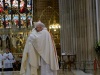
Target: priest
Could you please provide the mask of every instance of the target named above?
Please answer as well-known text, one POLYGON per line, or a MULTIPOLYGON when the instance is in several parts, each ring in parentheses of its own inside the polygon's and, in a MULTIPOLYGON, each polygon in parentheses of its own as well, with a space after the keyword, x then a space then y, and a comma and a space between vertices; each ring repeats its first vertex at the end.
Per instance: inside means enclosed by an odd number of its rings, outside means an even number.
POLYGON ((43 23, 39 21, 40 22, 37 22, 34 24, 35 26, 29 36, 26 42, 25 48, 24 49, 22 61, 20 73, 22 75, 57 75, 57 70, 59 69, 58 62, 57 54, 55 45, 53 40, 50 34, 47 30, 47 29, 43 23), (40 69, 40 74, 38 70, 40 69))

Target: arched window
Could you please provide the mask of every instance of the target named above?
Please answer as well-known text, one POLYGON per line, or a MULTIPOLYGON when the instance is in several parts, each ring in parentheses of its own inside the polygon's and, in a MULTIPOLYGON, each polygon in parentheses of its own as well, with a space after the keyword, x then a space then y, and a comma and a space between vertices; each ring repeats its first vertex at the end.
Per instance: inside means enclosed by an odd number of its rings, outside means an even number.
POLYGON ((33 1, 32 3, 33 0, 0 0, 0 27, 4 28, 2 27, 7 28, 12 28, 14 24, 16 28, 25 28, 26 26, 26 28, 30 27, 30 26, 32 19, 32 13, 33 13, 32 9, 33 5, 32 7, 33 3, 32 5, 33 1))

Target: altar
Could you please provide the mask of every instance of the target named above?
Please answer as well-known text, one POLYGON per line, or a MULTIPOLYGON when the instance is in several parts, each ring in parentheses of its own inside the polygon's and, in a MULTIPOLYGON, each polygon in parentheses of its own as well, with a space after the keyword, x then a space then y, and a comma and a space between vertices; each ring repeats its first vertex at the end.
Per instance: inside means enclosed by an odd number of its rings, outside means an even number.
POLYGON ((62 53, 62 67, 64 71, 67 67, 69 71, 70 70, 71 72, 71 69, 73 66, 75 70, 76 68, 76 54, 68 54, 62 53))

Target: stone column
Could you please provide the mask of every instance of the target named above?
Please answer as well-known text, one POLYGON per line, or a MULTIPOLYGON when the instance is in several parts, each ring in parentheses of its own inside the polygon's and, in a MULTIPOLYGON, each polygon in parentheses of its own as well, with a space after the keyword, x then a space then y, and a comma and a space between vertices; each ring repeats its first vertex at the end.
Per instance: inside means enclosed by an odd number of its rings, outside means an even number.
POLYGON ((96 0, 98 1, 98 14, 99 26, 99 42, 100 40, 100 0, 96 0))
POLYGON ((96 35, 96 18, 95 3, 94 1, 96 0, 59 0, 59 10, 60 16, 61 32, 61 47, 62 53, 65 52, 66 52, 66 54, 72 53, 70 54, 76 54, 77 56, 77 60, 78 64, 77 67, 79 68, 83 68, 81 69, 87 68, 86 65, 87 67, 87 62, 89 62, 93 61, 94 57, 94 48, 97 36, 96 35))
POLYGON ((3 45, 2 49, 4 53, 5 52, 6 46, 6 39, 7 37, 4 33, 2 36, 2 47, 3 45))

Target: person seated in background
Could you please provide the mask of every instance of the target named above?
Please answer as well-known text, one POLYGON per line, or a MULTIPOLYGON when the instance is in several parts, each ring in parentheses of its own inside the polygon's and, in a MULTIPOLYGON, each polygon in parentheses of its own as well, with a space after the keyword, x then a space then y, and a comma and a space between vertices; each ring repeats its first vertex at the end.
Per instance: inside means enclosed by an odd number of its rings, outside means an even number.
POLYGON ((14 58, 12 54, 9 50, 10 49, 6 48, 6 51, 3 55, 3 61, 4 71, 13 71, 13 65, 12 65, 14 58))
POLYGON ((2 54, 0 54, 0 71, 2 71, 2 64, 3 58, 2 54))

